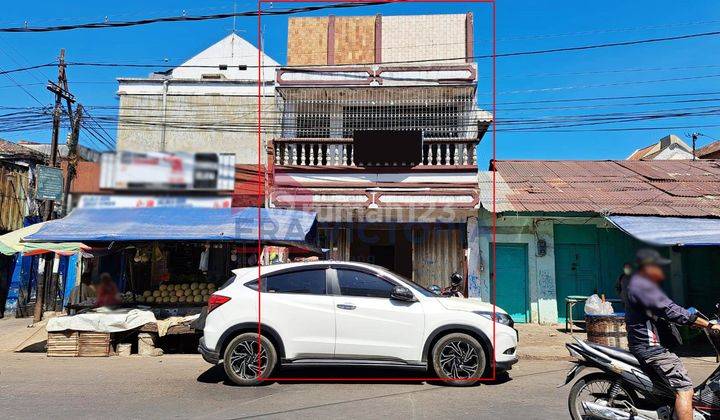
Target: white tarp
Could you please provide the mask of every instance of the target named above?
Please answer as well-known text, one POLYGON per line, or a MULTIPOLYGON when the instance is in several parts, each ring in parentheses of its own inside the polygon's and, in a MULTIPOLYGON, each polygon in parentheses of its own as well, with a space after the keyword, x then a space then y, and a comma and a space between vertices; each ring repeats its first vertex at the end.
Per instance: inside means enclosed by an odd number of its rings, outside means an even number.
POLYGON ((712 218, 641 216, 640 216, 608 216, 607 219, 620 229, 640 240, 649 244, 659 246, 705 246, 720 245, 720 219, 712 218))
POLYGON ((70 316, 51 318, 48 322, 46 328, 48 332, 57 332, 67 330, 100 332, 111 333, 125 331, 140 327, 148 323, 154 323, 157 321, 152 311, 136 309, 128 309, 112 310, 100 308, 96 311, 70 316))

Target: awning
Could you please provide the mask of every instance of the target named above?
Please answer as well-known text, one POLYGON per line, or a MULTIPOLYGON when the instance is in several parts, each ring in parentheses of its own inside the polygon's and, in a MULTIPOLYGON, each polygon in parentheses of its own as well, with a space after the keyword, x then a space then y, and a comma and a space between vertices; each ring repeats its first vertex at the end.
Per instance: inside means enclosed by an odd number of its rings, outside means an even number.
POLYGON ((264 243, 283 245, 287 244, 300 246, 304 248, 313 247, 315 240, 317 225, 315 213, 291 210, 260 208, 184 208, 157 207, 153 208, 77 208, 64 218, 47 223, 35 233, 26 237, 26 241, 34 242, 41 241, 63 242, 72 241, 89 242, 174 240, 197 241, 257 242, 259 236, 264 243), (262 225, 259 231, 258 216, 262 225))
POLYGON ((617 227, 634 237, 649 244, 659 246, 701 246, 720 245, 720 219, 708 218, 673 217, 645 216, 608 216, 607 219, 617 227))
POLYGON ((32 255, 53 252, 63 255, 70 255, 87 248, 84 244, 77 242, 54 243, 42 242, 37 242, 31 243, 23 242, 27 236, 35 233, 48 222, 44 222, 27 226, 0 236, 0 253, 7 255, 13 255, 20 252, 24 255, 32 255))

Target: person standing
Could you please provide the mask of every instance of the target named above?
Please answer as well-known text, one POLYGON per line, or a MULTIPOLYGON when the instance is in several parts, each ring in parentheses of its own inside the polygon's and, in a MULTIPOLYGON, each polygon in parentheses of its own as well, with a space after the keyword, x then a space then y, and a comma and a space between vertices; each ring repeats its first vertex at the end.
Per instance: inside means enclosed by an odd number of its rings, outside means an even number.
POLYGON ((616 290, 618 295, 624 303, 625 299, 624 296, 630 279, 633 273, 633 266, 630 262, 626 262, 623 266, 623 271, 618 278, 616 282, 616 290))

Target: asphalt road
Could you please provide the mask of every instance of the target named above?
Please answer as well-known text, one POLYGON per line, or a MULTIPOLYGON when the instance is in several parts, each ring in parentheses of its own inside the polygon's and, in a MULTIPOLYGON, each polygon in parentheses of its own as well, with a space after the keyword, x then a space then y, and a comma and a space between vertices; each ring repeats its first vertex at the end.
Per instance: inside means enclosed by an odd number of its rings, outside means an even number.
MULTIPOLYGON (((409 380, 394 383, 376 382, 311 382, 294 380, 251 388, 238 387, 227 383, 221 368, 208 365, 197 355, 168 355, 157 358, 128 357, 92 358, 48 358, 43 354, 24 354, 0 353, 0 416, 5 419, 51 418, 210 418, 214 419, 277 418, 349 419, 362 418, 433 418, 554 419, 567 418, 566 403, 568 387, 557 389, 556 385, 564 379, 569 363, 560 361, 522 361, 514 367, 509 376, 494 382, 465 388, 456 388, 409 380)), ((369 371, 360 369, 327 370, 304 369, 283 371, 283 376, 300 377, 325 376, 368 377, 389 375, 410 377, 417 374, 410 372, 369 371)), ((694 379, 699 379, 715 366, 706 362, 694 362, 688 366, 694 379)))

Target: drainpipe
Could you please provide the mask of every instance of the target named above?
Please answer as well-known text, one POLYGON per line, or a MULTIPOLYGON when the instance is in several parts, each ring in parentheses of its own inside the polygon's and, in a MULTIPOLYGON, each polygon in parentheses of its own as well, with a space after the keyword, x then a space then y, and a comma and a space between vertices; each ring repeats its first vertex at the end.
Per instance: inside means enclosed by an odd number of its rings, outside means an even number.
POLYGON ((166 148, 166 120, 167 100, 167 96, 169 80, 165 80, 163 83, 163 92, 162 103, 163 109, 161 139, 161 151, 165 152, 166 148))

